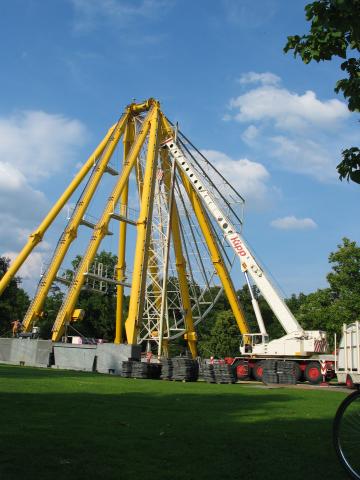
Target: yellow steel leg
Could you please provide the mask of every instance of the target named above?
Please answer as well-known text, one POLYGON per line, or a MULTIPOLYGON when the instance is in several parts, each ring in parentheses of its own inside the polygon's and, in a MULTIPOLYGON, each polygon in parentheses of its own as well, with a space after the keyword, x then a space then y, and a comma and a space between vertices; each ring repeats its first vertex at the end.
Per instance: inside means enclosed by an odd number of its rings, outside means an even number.
MULTIPOLYGON (((234 316, 241 333, 245 334, 250 332, 246 319, 240 304, 232 281, 223 259, 215 237, 212 231, 211 223, 203 206, 196 192, 187 178, 184 173, 180 171, 181 179, 186 191, 197 219, 208 248, 212 262, 222 283, 226 295, 228 299, 234 316)), ((163 125, 168 135, 173 135, 171 127, 164 116, 162 116, 163 125)))
POLYGON ((114 126, 109 129, 107 134, 87 160, 65 191, 52 208, 43 221, 34 232, 30 235, 27 243, 11 265, 8 270, 2 278, 0 282, 0 296, 4 290, 37 244, 41 242, 44 235, 47 230, 73 193, 93 166, 96 160, 103 151, 108 141, 114 130, 114 126))
MULTIPOLYGON (((159 312, 160 311, 161 305, 161 294, 159 273, 158 269, 158 265, 156 257, 154 253, 154 247, 152 238, 151 236, 149 244, 149 254, 147 271, 152 281, 152 287, 153 293, 155 300, 155 304, 159 312)), ((143 184, 144 180, 143 177, 142 166, 138 160, 136 171, 136 175, 139 193, 139 198, 141 202, 143 188, 143 184)))
POLYGON ((102 240, 108 231, 108 226, 114 209, 127 182, 131 171, 141 148, 144 142, 150 127, 158 117, 158 104, 153 100, 151 109, 143 122, 142 129, 135 140, 127 160, 127 165, 124 166, 122 173, 107 202, 101 217, 95 228, 87 249, 82 259, 58 314, 53 327, 53 333, 52 337, 53 341, 57 341, 61 338, 65 325, 69 322, 81 289, 85 279, 84 276, 91 264, 102 240))
POLYGON ((23 325, 25 331, 30 331, 33 323, 35 319, 40 317, 45 300, 49 290, 68 250, 72 242, 77 236, 77 231, 82 219, 105 171, 112 155, 124 130, 127 121, 130 113, 124 114, 115 127, 111 136, 108 141, 103 153, 96 166, 75 209, 71 219, 64 232, 56 248, 50 265, 47 271, 44 275, 31 304, 24 318, 23 325))
POLYGON ((159 123, 159 117, 157 114, 153 118, 149 138, 143 187, 142 191, 140 211, 137 228, 137 238, 135 251, 133 275, 128 317, 125 323, 126 334, 128 343, 135 344, 137 340, 138 329, 142 319, 142 312, 144 301, 146 278, 146 272, 148 257, 148 253, 151 231, 151 223, 153 203, 153 194, 155 179, 155 170, 158 151, 159 137, 158 127, 159 123))
MULTIPOLYGON (((126 251, 126 245, 127 223, 123 221, 120 221, 119 232, 119 246, 118 253, 117 276, 117 280, 124 281, 125 277, 126 261, 125 255, 126 251)), ((118 344, 123 342, 123 338, 122 332, 123 326, 123 312, 124 290, 124 285, 117 285, 116 323, 115 326, 115 336, 114 343, 118 344)), ((127 158, 134 140, 134 125, 133 120, 130 120, 127 125, 124 137, 123 166, 126 167, 127 158)), ((129 182, 127 181, 120 198, 120 214, 123 216, 127 216, 129 182)))

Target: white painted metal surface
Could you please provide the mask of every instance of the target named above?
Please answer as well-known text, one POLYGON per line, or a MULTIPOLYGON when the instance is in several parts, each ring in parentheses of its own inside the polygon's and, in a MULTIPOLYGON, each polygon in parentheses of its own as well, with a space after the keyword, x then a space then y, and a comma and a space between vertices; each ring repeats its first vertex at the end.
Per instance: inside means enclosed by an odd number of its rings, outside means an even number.
POLYGON ((342 336, 336 352, 335 361, 335 369, 340 383, 345 383, 348 375, 354 383, 360 383, 360 324, 358 321, 349 325, 344 324, 342 328, 342 336))

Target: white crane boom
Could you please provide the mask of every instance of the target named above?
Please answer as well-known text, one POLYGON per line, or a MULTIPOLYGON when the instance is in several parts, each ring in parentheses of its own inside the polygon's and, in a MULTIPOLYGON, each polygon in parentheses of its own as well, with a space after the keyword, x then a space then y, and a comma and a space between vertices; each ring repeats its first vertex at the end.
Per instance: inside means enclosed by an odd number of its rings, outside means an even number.
MULTIPOLYGON (((213 197, 202 182, 197 173, 185 156, 180 147, 173 138, 169 138, 163 143, 163 147, 167 147, 169 152, 174 159, 178 168, 185 174, 215 220, 221 229, 227 242, 230 244, 240 260, 241 268, 245 275, 248 273, 252 278, 287 334, 291 334, 297 332, 300 336, 305 333, 279 294, 269 280, 264 272, 258 264, 246 243, 240 234, 236 230, 227 217, 218 205, 213 197)), ((264 328, 260 321, 259 327, 263 334, 264 328)))

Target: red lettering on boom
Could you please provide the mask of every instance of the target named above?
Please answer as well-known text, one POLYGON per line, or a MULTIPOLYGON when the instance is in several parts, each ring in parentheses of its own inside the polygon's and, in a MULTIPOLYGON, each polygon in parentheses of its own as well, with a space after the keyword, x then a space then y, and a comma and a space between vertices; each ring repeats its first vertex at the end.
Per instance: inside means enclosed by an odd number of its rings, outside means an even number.
POLYGON ((237 235, 234 236, 230 238, 230 239, 237 253, 241 256, 246 256, 246 252, 243 247, 241 241, 237 235))

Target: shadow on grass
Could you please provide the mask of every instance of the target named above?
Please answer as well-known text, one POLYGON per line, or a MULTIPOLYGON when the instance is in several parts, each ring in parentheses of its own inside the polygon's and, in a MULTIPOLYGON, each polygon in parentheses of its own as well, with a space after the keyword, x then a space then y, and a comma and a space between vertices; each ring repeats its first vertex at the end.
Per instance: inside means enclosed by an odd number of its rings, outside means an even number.
MULTIPOLYGON (((28 391, 29 379, 54 377, 54 371, 9 368, 7 374, 25 385, 22 391, 0 393, 1 426, 0 431, 0 479, 7 480, 24 478, 31 479, 135 479, 139 478, 207 480, 218 479, 313 479, 321 477, 328 479, 346 478, 336 460, 331 444, 331 421, 338 402, 334 394, 323 397, 312 392, 300 392, 250 389, 239 385, 220 386, 214 385, 113 379, 111 391, 65 393, 51 392, 36 393, 37 381, 32 392, 28 391), (330 403, 325 406, 324 399, 330 403)), ((58 372, 58 378, 64 381, 63 392, 71 383, 70 376, 85 377, 74 372, 58 372)))

